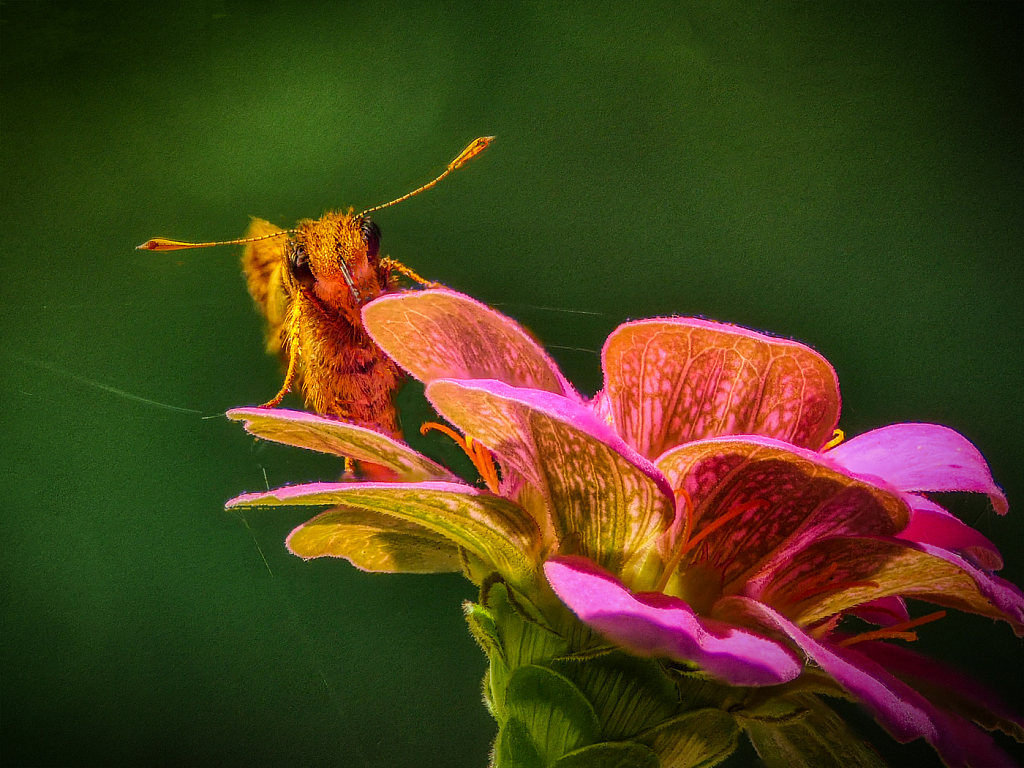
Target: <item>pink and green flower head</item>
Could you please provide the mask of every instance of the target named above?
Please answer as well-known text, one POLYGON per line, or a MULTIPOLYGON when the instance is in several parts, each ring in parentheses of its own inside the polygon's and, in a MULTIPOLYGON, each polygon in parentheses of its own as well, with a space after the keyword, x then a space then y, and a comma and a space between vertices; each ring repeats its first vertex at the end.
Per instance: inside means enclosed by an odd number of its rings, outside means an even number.
MULTIPOLYGON (((309 414, 244 408, 228 413, 260 437, 386 466, 400 479, 389 483, 315 483, 237 497, 228 506, 325 505, 331 508, 294 530, 287 544, 300 557, 339 556, 368 571, 462 571, 486 589, 501 582, 519 612, 563 640, 556 659, 623 651, 678 675, 735 691, 729 715, 745 729, 762 756, 771 755, 801 716, 820 724, 834 718, 815 695, 822 692, 857 699, 899 741, 925 738, 949 765, 1003 764, 1008 759, 972 720, 1022 738, 1024 725, 982 691, 967 688, 912 654, 887 654, 893 641, 915 637, 905 598, 999 619, 1024 635, 1024 594, 992 572, 1003 564, 996 546, 922 494, 936 490, 986 493, 1000 515, 1008 506, 976 447, 953 430, 930 424, 897 424, 836 444, 840 402, 836 373, 822 356, 802 344, 727 325, 688 318, 644 320, 623 324, 608 337, 602 352, 603 390, 589 401, 578 394, 532 337, 512 320, 459 293, 438 289, 384 296, 364 307, 363 322, 375 341, 407 372, 425 383, 425 395, 478 466, 487 489, 468 484, 403 443, 365 428, 309 414), (928 700, 910 683, 922 684, 934 695, 928 700), (878 628, 855 633, 865 620, 878 628)), ((506 639, 470 622, 492 659, 488 696, 504 734, 516 733, 516 707, 505 707, 495 680, 515 673, 506 639)), ((658 740, 649 722, 636 738, 666 761, 658 740)), ((501 735, 496 750, 512 749, 513 735, 501 735)))

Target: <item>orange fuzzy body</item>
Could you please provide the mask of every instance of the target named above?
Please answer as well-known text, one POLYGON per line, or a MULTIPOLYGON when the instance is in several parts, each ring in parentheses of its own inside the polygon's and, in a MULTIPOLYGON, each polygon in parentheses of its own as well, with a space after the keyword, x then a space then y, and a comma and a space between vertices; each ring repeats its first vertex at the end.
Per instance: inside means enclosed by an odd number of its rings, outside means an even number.
POLYGON ((286 365, 297 349, 294 376, 308 407, 318 412, 366 426, 399 438, 401 434, 393 398, 403 376, 397 367, 372 341, 361 325, 360 306, 393 288, 391 260, 379 258, 379 231, 368 217, 330 211, 318 220, 302 220, 288 234, 266 221, 254 218, 246 237, 283 233, 279 236, 247 244, 241 259, 249 291, 267 321, 267 352, 278 355, 286 365))

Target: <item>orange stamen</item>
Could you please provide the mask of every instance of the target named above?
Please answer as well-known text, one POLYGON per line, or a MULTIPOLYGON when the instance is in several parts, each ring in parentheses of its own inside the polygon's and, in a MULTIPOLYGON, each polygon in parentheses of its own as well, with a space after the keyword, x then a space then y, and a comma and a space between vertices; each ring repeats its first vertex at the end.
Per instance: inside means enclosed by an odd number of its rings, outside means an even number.
POLYGON ((686 542, 683 547, 684 551, 690 551, 703 539, 720 528, 728 522, 741 515, 756 508, 766 508, 770 505, 768 501, 761 499, 757 499, 732 507, 728 511, 705 528, 696 536, 686 542))
POLYGON ((691 497, 683 487, 675 491, 676 496, 682 496, 685 504, 685 513, 684 522, 685 526, 682 535, 683 541, 687 540, 692 529, 694 516, 694 505, 691 497))
POLYGON ((914 641, 918 639, 916 633, 909 630, 945 617, 947 611, 942 610, 886 628, 859 634, 841 641, 838 645, 844 647, 868 640, 887 639, 900 639, 908 641, 914 641))
POLYGON ((420 432, 424 435, 433 430, 440 431, 452 439, 467 455, 490 491, 498 495, 500 482, 494 461, 488 449, 470 436, 463 437, 446 425, 435 422, 426 422, 421 425, 420 432))
POLYGON ((495 463, 488 449, 478 441, 474 440, 471 436, 466 436, 466 445, 470 452, 470 457, 481 476, 490 490, 497 494, 499 486, 499 480, 495 463))
POLYGON ((690 552, 712 533, 719 529, 728 522, 749 511, 759 507, 768 507, 770 503, 762 499, 756 499, 730 508, 726 513, 715 520, 694 537, 690 538, 693 523, 694 511, 692 499, 684 489, 678 489, 676 495, 682 495, 686 504, 686 527, 673 556, 666 566, 656 588, 659 591, 663 591, 671 575, 678 566, 684 555, 690 552))
POLYGON ((831 633, 836 627, 842 618, 842 614, 834 614, 834 615, 812 626, 806 628, 806 630, 814 639, 820 639, 831 633))
POLYGON ((439 431, 451 438, 461 448, 468 453, 465 440, 464 438, 449 427, 443 424, 435 422, 426 422, 421 425, 420 429, 421 435, 425 435, 429 432, 434 430, 439 431))

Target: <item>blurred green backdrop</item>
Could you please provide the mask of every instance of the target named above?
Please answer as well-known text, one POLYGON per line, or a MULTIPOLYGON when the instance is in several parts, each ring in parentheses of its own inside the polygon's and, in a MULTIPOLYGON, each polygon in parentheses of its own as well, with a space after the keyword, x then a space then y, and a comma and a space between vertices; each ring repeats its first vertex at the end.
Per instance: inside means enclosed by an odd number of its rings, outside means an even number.
MULTIPOLYGON (((0 6, 2 197, 0 311, 0 392, 5 410, 2 454, 0 760, 5 765, 484 766, 493 728, 478 695, 484 660, 463 625, 459 603, 474 592, 460 577, 368 576, 339 561, 302 562, 286 554, 282 538, 307 512, 227 515, 222 502, 243 490, 337 475, 337 462, 254 442, 216 413, 269 399, 281 382, 277 364, 262 354, 261 328, 240 278, 236 248, 157 255, 131 249, 153 235, 203 240, 239 237, 254 214, 285 226, 328 209, 375 205, 427 180, 477 134, 499 136, 487 152, 434 191, 376 216, 387 252, 421 273, 500 307, 529 325, 587 393, 601 387, 597 353, 607 332, 628 317, 696 313, 801 339, 825 353, 840 373, 848 435, 900 420, 938 421, 964 432, 983 450, 1011 500, 1011 515, 999 520, 983 500, 951 498, 952 508, 1004 548, 1007 578, 1024 584, 1022 178, 1022 5, 1018 3, 683 2, 593 3, 265 3, 213 0, 162 4, 20 2, 0 6)), ((1024 711, 1024 650, 1007 626, 956 616, 924 629, 919 645, 974 672, 1024 711)), ((412 387, 403 394, 408 432, 425 414, 412 387)), ((931 750, 917 744, 895 764, 935 765, 931 750)))

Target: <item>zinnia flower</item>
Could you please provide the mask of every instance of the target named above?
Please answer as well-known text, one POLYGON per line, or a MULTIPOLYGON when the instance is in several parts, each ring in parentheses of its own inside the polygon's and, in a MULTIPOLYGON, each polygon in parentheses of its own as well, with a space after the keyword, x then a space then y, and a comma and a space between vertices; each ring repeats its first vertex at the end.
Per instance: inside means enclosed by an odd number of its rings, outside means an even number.
POLYGON ((317 483, 240 496, 229 507, 303 504, 333 507, 293 531, 287 544, 300 557, 339 556, 366 570, 418 572, 461 570, 482 588, 480 603, 467 606, 469 626, 491 660, 484 695, 499 725, 494 765, 714 765, 733 751, 741 727, 771 765, 789 765, 796 754, 809 764, 876 765, 877 760, 824 704, 818 694, 853 697, 900 742, 924 737, 953 766, 1001 764, 1009 759, 974 722, 1023 737, 1024 725, 990 696, 887 641, 914 638, 904 596, 1000 619, 1024 635, 1024 594, 991 572, 1003 564, 996 547, 921 493, 954 490, 986 493, 1000 514, 1008 508, 981 455, 965 438, 942 426, 902 423, 833 445, 841 405, 835 374, 825 359, 804 345, 709 321, 675 318, 626 323, 611 334, 602 352, 604 390, 589 402, 577 394, 544 351, 513 321, 461 294, 440 289, 385 296, 364 307, 363 322, 374 339, 401 367, 426 384, 426 397, 449 423, 488 487, 469 485, 399 441, 359 426, 297 412, 238 409, 228 413, 260 437, 383 465, 399 479, 388 483, 317 483), (881 629, 851 635, 848 616, 870 621, 881 629))

